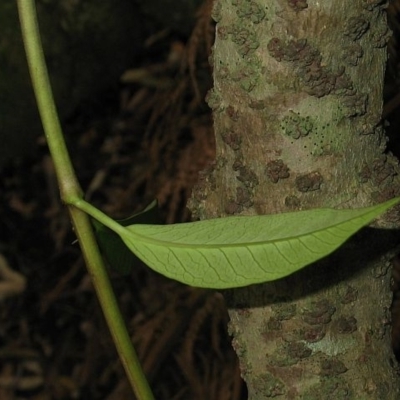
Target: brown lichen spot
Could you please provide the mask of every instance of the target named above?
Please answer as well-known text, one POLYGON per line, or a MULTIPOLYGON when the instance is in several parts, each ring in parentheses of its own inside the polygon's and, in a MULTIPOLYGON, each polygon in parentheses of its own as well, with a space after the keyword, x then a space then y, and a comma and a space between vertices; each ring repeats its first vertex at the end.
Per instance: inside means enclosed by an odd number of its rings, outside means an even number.
POLYGON ((311 325, 315 325, 328 324, 331 320, 332 315, 335 313, 336 309, 328 300, 324 299, 316 302, 313 302, 307 306, 304 307, 301 311, 303 321, 311 325))
POLYGON ((280 304, 275 304, 271 306, 276 318, 279 320, 288 320, 292 318, 296 315, 297 308, 296 304, 288 303, 282 303, 280 304))
POLYGON ((251 0, 233 0, 231 4, 237 7, 236 13, 239 18, 244 18, 256 24, 260 23, 265 17, 265 12, 263 8, 256 2, 251 0))
POLYGON ((232 73, 230 77, 234 82, 238 82, 241 88, 247 92, 251 92, 257 85, 258 81, 258 77, 259 75, 255 69, 248 66, 237 70, 232 73))
POLYGON ((234 171, 238 171, 243 165, 241 160, 235 160, 233 164, 232 163, 232 168, 234 171))
POLYGON ((320 98, 326 95, 330 94, 335 87, 336 77, 331 72, 328 68, 321 66, 320 62, 315 62, 310 65, 306 65, 298 69, 298 74, 301 80, 304 85, 304 90, 310 95, 315 97, 320 98))
POLYGON ((307 0, 288 0, 289 6, 295 10, 296 11, 301 11, 307 8, 308 6, 307 0))
POLYGON ((241 168, 243 167, 243 155, 241 151, 239 150, 238 149, 235 153, 235 157, 234 161, 232 165, 232 169, 235 171, 237 171, 241 168))
POLYGON ((227 132, 222 134, 222 140, 235 151, 240 149, 242 139, 240 135, 234 132, 227 132))
POLYGON ((275 37, 271 39, 267 45, 267 49, 270 55, 278 61, 282 61, 284 57, 284 42, 280 39, 275 37))
POLYGON ((218 76, 222 79, 227 79, 231 74, 229 68, 226 66, 220 66, 217 70, 218 72, 218 76))
POLYGON ((254 389, 254 393, 257 398, 272 398, 284 395, 286 392, 285 385, 282 381, 271 374, 265 373, 260 375, 252 381, 252 386, 254 389))
POLYGON ((389 262, 382 262, 378 264, 372 269, 372 276, 375 278, 380 278, 387 275, 391 266, 389 262))
POLYGON ((239 111, 237 110, 232 106, 228 106, 226 109, 226 112, 230 119, 235 122, 238 121, 239 117, 239 111))
POLYGON ((358 179, 360 183, 366 183, 371 178, 372 174, 371 170, 370 169, 367 164, 363 164, 362 168, 358 173, 358 179))
POLYGON ((348 317, 343 317, 343 316, 334 321, 333 326, 333 330, 338 333, 343 334, 350 334, 356 331, 357 329, 357 322, 356 318, 352 316, 348 317))
POLYGON ((243 183, 246 187, 251 188, 253 188, 259 184, 258 178, 257 177, 255 173, 249 168, 245 166, 243 166, 239 168, 239 176, 236 177, 239 181, 243 183))
POLYGON ((394 197, 396 197, 397 193, 392 186, 371 193, 371 199, 372 199, 374 203, 382 203, 393 198, 394 197))
POLYGON ((323 339, 326 333, 326 330, 324 325, 317 325, 307 329, 303 330, 302 335, 302 339, 310 343, 315 343, 323 339))
POLYGON ((278 160, 274 160, 267 163, 266 168, 266 174, 273 183, 277 183, 280 179, 285 179, 289 177, 290 176, 289 169, 286 164, 284 164, 283 160, 279 159, 278 160))
POLYGON ((315 326, 304 328, 292 330, 285 330, 280 333, 282 340, 286 342, 303 341, 310 343, 315 343, 323 339, 326 333, 325 326, 321 325, 317 325, 319 326, 315 326))
POLYGON ((311 95, 319 98, 329 94, 335 89, 336 82, 339 76, 344 72, 343 68, 336 73, 333 73, 328 67, 321 65, 321 57, 319 51, 310 47, 310 62, 303 60, 301 61, 297 70, 297 74, 304 86, 304 90, 311 95))
POLYGON ((192 195, 191 199, 195 198, 200 201, 201 201, 205 200, 208 196, 209 187, 208 187, 206 179, 201 172, 199 172, 198 179, 198 180, 192 191, 193 197, 192 195))
POLYGON ((253 54, 260 44, 258 39, 256 33, 249 30, 240 26, 241 25, 236 25, 231 28, 229 33, 231 33, 232 41, 239 47, 237 47, 239 54, 243 56, 247 56, 253 54))
POLYGON ((230 29, 226 26, 222 25, 218 25, 216 29, 216 33, 219 39, 224 40, 226 40, 227 39, 230 32, 230 29))
POLYGON ((373 180, 376 185, 381 185, 383 181, 387 180, 387 179, 391 182, 396 174, 396 172, 393 166, 387 162, 387 157, 385 156, 380 157, 382 158, 376 159, 374 160, 371 167, 372 168, 373 180))
MULTIPOLYGON (((383 308, 383 315, 381 320, 382 326, 390 326, 391 324, 391 320, 392 312, 391 307, 384 306, 386 307, 383 308)), ((386 263, 390 266, 391 265, 390 262, 388 262, 386 263)))
POLYGON ((343 56, 343 61, 347 63, 348 65, 353 66, 357 66, 359 61, 362 57, 364 53, 362 48, 360 44, 356 43, 352 43, 349 45, 344 47, 343 56))
POLYGON ((278 319, 274 317, 271 317, 266 324, 266 329, 268 334, 268 331, 278 331, 282 330, 282 322, 278 319))
POLYGON ((347 285, 342 296, 341 297, 341 303, 344 304, 348 304, 353 302, 357 300, 358 296, 358 290, 350 285, 347 285))
POLYGON ((284 346, 286 350, 289 357, 297 362, 308 357, 312 354, 312 350, 311 349, 307 347, 305 343, 298 341, 300 342, 293 342, 285 344, 284 346))
POLYGON ((356 93, 353 87, 353 83, 349 75, 345 73, 345 68, 341 67, 339 71, 336 75, 334 91, 334 94, 341 95, 350 96, 355 94, 356 93))
POLYGON ((297 197, 293 195, 288 195, 290 196, 286 196, 285 201, 285 206, 286 206, 291 209, 297 209, 300 207, 301 203, 298 197, 297 197))
POLYGON ((229 199, 225 205, 225 213, 229 215, 232 215, 240 213, 243 209, 241 205, 237 203, 234 199, 229 199))
POLYGON ((216 179, 214 174, 215 172, 216 164, 214 160, 213 162, 209 163, 205 169, 204 167, 204 170, 199 172, 199 174, 201 178, 199 179, 204 179, 211 188, 213 190, 215 190, 216 184, 216 179))
POLYGON ((343 97, 343 104, 345 108, 343 111, 344 114, 349 117, 361 116, 366 114, 368 102, 368 94, 358 94, 356 93, 343 97))
POLYGON ((236 190, 236 202, 245 208, 250 208, 253 204, 252 195, 250 191, 246 188, 241 187, 237 187, 236 190))
POLYGON ((364 19, 363 17, 359 16, 353 16, 355 17, 350 17, 346 22, 345 27, 344 34, 354 41, 358 40, 365 34, 369 27, 369 22, 364 19))
POLYGON ((271 365, 280 367, 284 367, 294 365, 303 359, 304 359, 312 355, 312 350, 306 346, 303 342, 298 341, 294 342, 285 342, 283 346, 279 348, 276 352, 272 354, 267 357, 267 362, 271 365))
POLYGON ((326 359, 321 362, 321 366, 320 375, 325 376, 336 376, 344 373, 348 370, 347 368, 342 361, 339 360, 334 358, 329 358, 331 359, 326 359))
POLYGON ((305 91, 309 94, 317 97, 321 97, 328 94, 334 89, 337 76, 321 63, 322 57, 319 50, 309 45, 305 39, 284 41, 278 38, 272 38, 268 43, 267 48, 271 56, 278 61, 295 62, 294 69, 296 74, 302 83, 305 91))
POLYGON ((249 105, 250 108, 253 109, 258 110, 262 110, 266 108, 266 104, 264 100, 259 100, 251 99, 249 105))
POLYGON ((312 191, 319 190, 323 182, 323 178, 321 174, 317 171, 315 171, 308 174, 296 177, 295 182, 296 188, 301 192, 307 192, 312 191))
POLYGON ((302 44, 305 42, 303 49, 299 52, 298 56, 298 60, 299 66, 309 66, 316 65, 321 66, 321 62, 322 58, 320 51, 316 48, 313 47, 309 44, 308 44, 306 39, 301 39, 295 42, 299 42, 302 44))
POLYGON ((232 34, 232 41, 236 44, 241 45, 245 43, 250 34, 250 30, 245 28, 240 28, 239 26, 229 27, 229 33, 232 34))
MULTIPOLYGON (((380 119, 372 114, 366 114, 360 122, 358 129, 358 133, 361 135, 370 135, 374 134, 381 135, 382 131, 383 130, 381 126, 377 126, 377 122, 376 121, 380 119)), ((367 100, 368 102, 368 97, 367 100)))
POLYGON ((295 40, 291 40, 287 42, 275 37, 268 42, 267 48, 271 56, 278 61, 297 61, 303 58, 303 53, 307 48, 307 42, 305 39, 295 40))
POLYGON ((375 48, 382 48, 386 46, 391 36, 391 32, 388 27, 387 25, 382 23, 377 27, 376 27, 371 36, 371 42, 375 48))

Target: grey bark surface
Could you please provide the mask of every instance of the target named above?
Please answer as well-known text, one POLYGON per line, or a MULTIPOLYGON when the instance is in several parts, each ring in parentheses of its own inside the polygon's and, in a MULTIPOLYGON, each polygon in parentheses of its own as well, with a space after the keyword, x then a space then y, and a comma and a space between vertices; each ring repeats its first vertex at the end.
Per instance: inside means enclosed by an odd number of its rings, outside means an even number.
MULTIPOLYGON (((216 0, 212 16, 216 21, 216 40, 213 53, 214 87, 207 99, 214 116, 217 153, 215 164, 202 173, 190 204, 195 217, 204 219, 234 215, 268 214, 324 207, 351 208, 368 206, 399 194, 398 161, 385 152, 386 138, 379 123, 382 106, 382 91, 388 34, 383 2, 375 0, 298 1, 294 0, 216 0)), ((399 227, 399 212, 393 209, 372 227, 365 229, 334 254, 283 280, 225 292, 231 319, 229 330, 233 336, 233 345, 240 359, 242 374, 247 383, 250 399, 400 399, 399 384, 390 343, 390 261, 397 251, 400 240, 397 232, 376 228, 399 227)))

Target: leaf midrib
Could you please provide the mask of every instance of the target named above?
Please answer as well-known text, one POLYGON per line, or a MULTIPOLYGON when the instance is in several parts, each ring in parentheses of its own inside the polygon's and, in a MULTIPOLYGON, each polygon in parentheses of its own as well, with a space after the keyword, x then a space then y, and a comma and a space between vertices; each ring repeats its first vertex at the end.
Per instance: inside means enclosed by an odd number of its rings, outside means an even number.
MULTIPOLYGON (((143 243, 147 243, 151 245, 162 247, 175 248, 202 249, 217 249, 228 248, 251 247, 256 247, 262 245, 275 245, 281 242, 288 242, 301 239, 302 238, 310 236, 317 236, 316 239, 321 240, 318 236, 318 232, 327 232, 346 224, 353 224, 358 228, 353 230, 355 234, 360 225, 355 222, 360 219, 364 219, 366 220, 363 226, 365 226, 372 221, 377 214, 379 214, 376 209, 371 210, 372 207, 368 207, 365 213, 353 218, 349 218, 348 220, 342 221, 328 227, 322 228, 301 234, 274 239, 269 239, 252 242, 222 243, 209 244, 201 243, 181 243, 172 241, 156 239, 155 238, 143 235, 136 231, 131 231, 129 227, 138 227, 142 225, 137 224, 124 228, 129 232, 129 236, 133 236, 143 243), (373 215, 368 219, 368 214, 373 215)), ((345 232, 343 236, 347 236, 350 237, 351 235, 345 232)))

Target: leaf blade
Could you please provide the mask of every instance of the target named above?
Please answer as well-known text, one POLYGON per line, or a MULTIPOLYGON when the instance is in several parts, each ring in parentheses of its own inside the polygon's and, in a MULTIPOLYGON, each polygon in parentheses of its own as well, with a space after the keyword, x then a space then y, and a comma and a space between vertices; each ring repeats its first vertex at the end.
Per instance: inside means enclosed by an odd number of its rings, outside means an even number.
POLYGON ((221 289, 237 287, 279 279, 292 273, 330 254, 361 228, 400 201, 396 198, 369 208, 340 210, 330 209, 318 209, 289 213, 244 217, 232 217, 173 225, 132 225, 127 227, 121 237, 127 246, 152 269, 168 277, 193 286, 221 289))

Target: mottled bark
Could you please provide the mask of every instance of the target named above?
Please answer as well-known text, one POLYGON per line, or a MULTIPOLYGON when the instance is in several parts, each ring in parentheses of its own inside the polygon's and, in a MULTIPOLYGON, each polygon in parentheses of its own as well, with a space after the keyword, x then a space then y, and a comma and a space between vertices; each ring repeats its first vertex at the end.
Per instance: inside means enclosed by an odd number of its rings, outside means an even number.
MULTIPOLYGON (((216 0, 213 13, 217 35, 213 56, 215 88, 208 94, 208 103, 213 110, 217 148, 216 163, 202 175, 190 205, 197 217, 203 219, 233 215, 265 214, 325 207, 350 208, 370 205, 398 195, 398 163, 392 156, 384 154, 386 139, 379 122, 382 105, 382 88, 388 35, 383 2, 378 0, 216 0)), ((390 343, 390 261, 400 240, 395 231, 367 228, 331 256, 283 280, 226 292, 231 319, 230 328, 251 399, 399 399, 400 395, 390 343)), ((397 227, 399 223, 398 211, 391 211, 375 225, 382 227, 397 227)))

